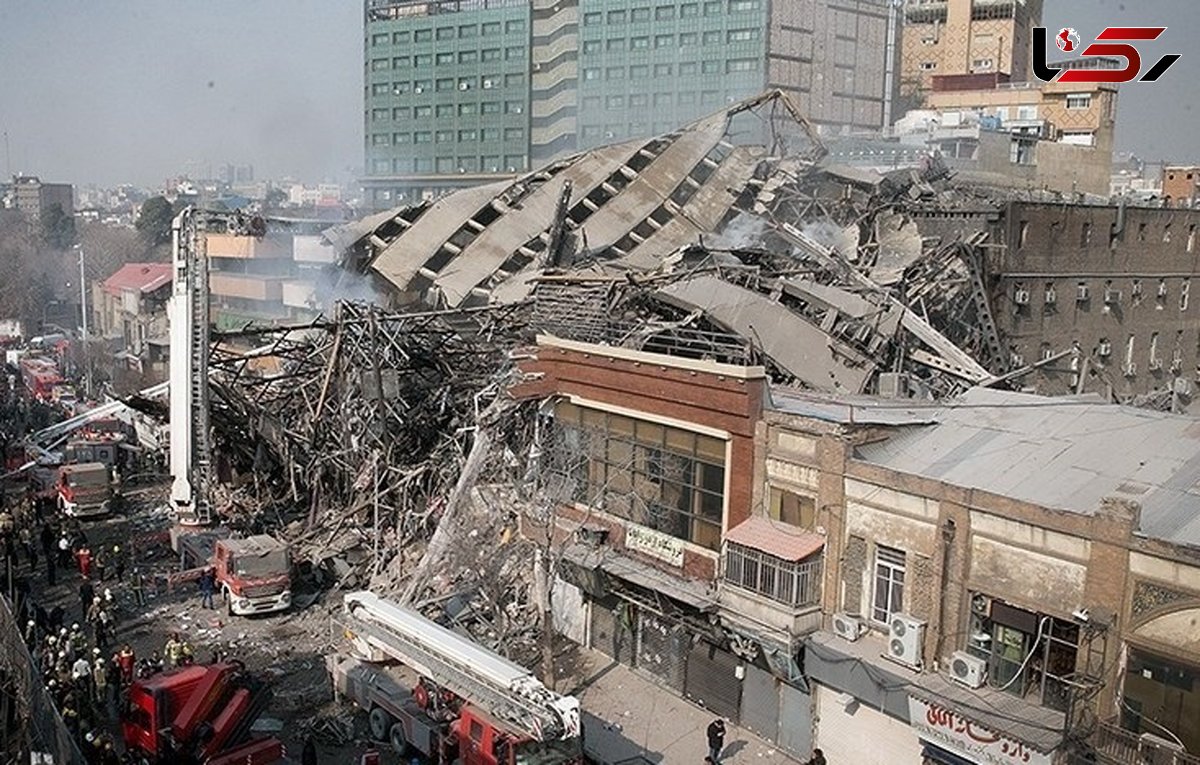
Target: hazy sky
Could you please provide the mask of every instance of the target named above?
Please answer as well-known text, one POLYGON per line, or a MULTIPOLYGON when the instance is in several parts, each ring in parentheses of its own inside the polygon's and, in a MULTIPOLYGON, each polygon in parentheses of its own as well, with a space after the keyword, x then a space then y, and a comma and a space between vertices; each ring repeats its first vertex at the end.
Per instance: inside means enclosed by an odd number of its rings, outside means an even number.
MULTIPOLYGON (((157 186, 167 177, 184 171, 198 176, 227 163, 254 164, 258 178, 291 175, 311 182, 324 178, 351 179, 361 164, 362 55, 361 0, 0 0, 0 131, 8 132, 12 170, 77 184, 130 182, 157 186)), ((1158 83, 1121 86, 1117 146, 1148 158, 1200 163, 1200 54, 1190 42, 1200 38, 1200 0, 1045 0, 1046 27, 1075 26, 1086 43, 1107 25, 1167 25, 1166 42, 1143 45, 1145 69, 1164 52, 1181 52, 1184 56, 1158 83)))

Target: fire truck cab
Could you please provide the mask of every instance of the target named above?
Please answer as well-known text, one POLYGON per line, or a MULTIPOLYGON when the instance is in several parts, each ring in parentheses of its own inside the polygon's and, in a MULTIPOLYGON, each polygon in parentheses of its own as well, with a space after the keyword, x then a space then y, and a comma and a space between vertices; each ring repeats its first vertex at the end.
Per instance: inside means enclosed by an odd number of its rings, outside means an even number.
POLYGON ((180 762, 204 762, 210 765, 268 765, 279 761, 283 754, 282 743, 272 738, 250 739, 250 728, 268 699, 265 690, 236 663, 222 663, 206 666, 194 665, 134 681, 128 690, 121 714, 121 732, 127 750, 141 755, 147 762, 164 765, 180 762))
POLYGON ((285 610, 291 606, 290 554, 287 545, 268 535, 261 534, 242 539, 217 539, 212 560, 220 592, 230 613, 237 615, 267 613, 285 610))
POLYGON ((110 512, 113 495, 109 470, 106 465, 96 462, 64 465, 58 469, 58 479, 56 487, 58 506, 61 511, 68 516, 82 519, 104 516, 110 512))

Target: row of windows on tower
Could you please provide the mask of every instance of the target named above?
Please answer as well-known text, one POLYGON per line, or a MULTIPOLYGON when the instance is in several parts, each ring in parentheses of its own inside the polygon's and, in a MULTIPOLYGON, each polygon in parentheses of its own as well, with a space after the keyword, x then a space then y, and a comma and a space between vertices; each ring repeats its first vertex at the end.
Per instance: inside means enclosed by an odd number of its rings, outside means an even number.
POLYGON ((700 16, 719 17, 727 13, 736 13, 760 10, 762 6, 761 0, 707 0, 703 2, 686 2, 679 4, 661 5, 654 8, 647 7, 613 10, 606 12, 596 11, 584 12, 583 23, 584 27, 655 21, 669 21, 677 18, 695 18, 700 16))
MULTIPOLYGON (((1127 283, 1123 280, 1105 280, 1102 289, 1094 294, 1092 285, 1087 281, 1076 281, 1073 294, 1061 297, 1055 282, 1045 282, 1041 293, 1043 308, 1048 311, 1055 310, 1059 303, 1070 300, 1078 304, 1089 304, 1095 299, 1099 299, 1107 309, 1126 303, 1136 306, 1151 298, 1155 301, 1155 308, 1163 311, 1171 300, 1171 286, 1166 278, 1144 280, 1140 278, 1133 278, 1127 283)), ((1019 313, 1032 302, 1033 294, 1031 286, 1023 282, 1016 282, 1013 288, 1012 300, 1019 313)), ((1187 311, 1189 306, 1190 288, 1190 279, 1184 278, 1179 281, 1176 301, 1179 311, 1187 311)))
POLYGON ((485 22, 481 24, 468 24, 453 26, 445 26, 399 31, 393 33, 379 32, 371 34, 371 47, 377 47, 392 45, 407 45, 413 43, 420 43, 498 36, 502 34, 516 35, 526 33, 526 23, 524 19, 512 19, 503 22, 499 21, 485 22))
POLYGON ((744 28, 725 31, 713 30, 702 32, 682 32, 677 35, 673 33, 611 37, 602 40, 596 39, 583 40, 582 52, 589 55, 604 52, 614 52, 660 49, 691 48, 699 45, 712 46, 758 41, 762 36, 762 31, 757 28, 744 28))
POLYGON ((526 132, 524 128, 488 128, 459 130, 448 129, 435 131, 423 130, 408 132, 381 133, 372 135, 371 145, 376 146, 403 145, 407 144, 497 142, 502 140, 506 142, 525 142, 526 132))
POLYGON ((654 65, 653 70, 649 64, 637 64, 629 66, 585 67, 582 71, 583 82, 638 80, 649 77, 652 71, 656 77, 672 76, 672 70, 682 77, 704 74, 708 75, 731 74, 742 72, 758 72, 762 65, 761 59, 753 59, 711 59, 693 62, 681 62, 676 65, 668 64, 654 65))
MULTIPOLYGON (((1124 229, 1118 229, 1115 223, 1108 226, 1108 243, 1112 248, 1127 240, 1127 236, 1132 235, 1139 243, 1150 243, 1159 242, 1163 244, 1180 243, 1176 238, 1177 228, 1169 220, 1160 227, 1153 227, 1147 222, 1139 222, 1124 229)), ((1091 221, 1085 221, 1080 224, 1078 231, 1078 246, 1082 248, 1096 243, 1097 228, 1091 221)), ((1019 221, 1017 232, 1017 247, 1023 248, 1036 243, 1029 221, 1019 221)), ((1186 252, 1191 253, 1197 250, 1197 223, 1188 223, 1184 229, 1181 241, 1186 252)))

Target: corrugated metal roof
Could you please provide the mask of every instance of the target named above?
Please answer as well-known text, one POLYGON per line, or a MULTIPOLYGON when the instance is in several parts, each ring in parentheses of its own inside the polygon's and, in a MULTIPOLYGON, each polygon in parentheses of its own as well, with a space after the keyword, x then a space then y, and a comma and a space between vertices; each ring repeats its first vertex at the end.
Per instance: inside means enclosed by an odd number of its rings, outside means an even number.
POLYGON ((127 263, 103 281, 103 288, 111 294, 118 294, 123 291, 151 292, 170 283, 172 278, 172 266, 168 263, 127 263))
POLYGON ((1089 515, 1095 513, 1104 497, 1116 497, 1141 503, 1141 532, 1151 537, 1181 544, 1200 545, 1200 419, 1104 403, 1094 397, 1050 398, 978 388, 938 408, 936 424, 905 429, 887 440, 862 446, 856 451, 860 460, 1045 506, 1089 515))
POLYGON ((826 539, 822 535, 793 528, 781 522, 775 522, 760 516, 753 516, 727 532, 725 541, 754 549, 783 560, 793 562, 803 560, 823 548, 826 539))

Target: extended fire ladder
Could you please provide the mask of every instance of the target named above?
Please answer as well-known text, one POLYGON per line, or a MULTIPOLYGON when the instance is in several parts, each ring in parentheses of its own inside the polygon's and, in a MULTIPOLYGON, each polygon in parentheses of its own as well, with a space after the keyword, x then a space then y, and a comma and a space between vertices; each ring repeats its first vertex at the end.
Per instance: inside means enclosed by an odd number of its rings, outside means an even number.
POLYGON ((344 595, 345 626, 347 634, 361 653, 375 660, 379 652, 385 658, 401 662, 419 674, 532 739, 540 741, 571 738, 581 734, 579 701, 572 696, 562 696, 545 687, 531 672, 406 608, 380 598, 371 592, 361 591, 344 595))
POLYGON ((190 206, 180 213, 173 222, 173 289, 168 308, 170 327, 170 406, 171 472, 174 478, 170 498, 182 525, 208 525, 213 519, 210 499, 211 465, 211 440, 209 422, 208 376, 209 332, 209 287, 205 232, 208 214, 190 206))

